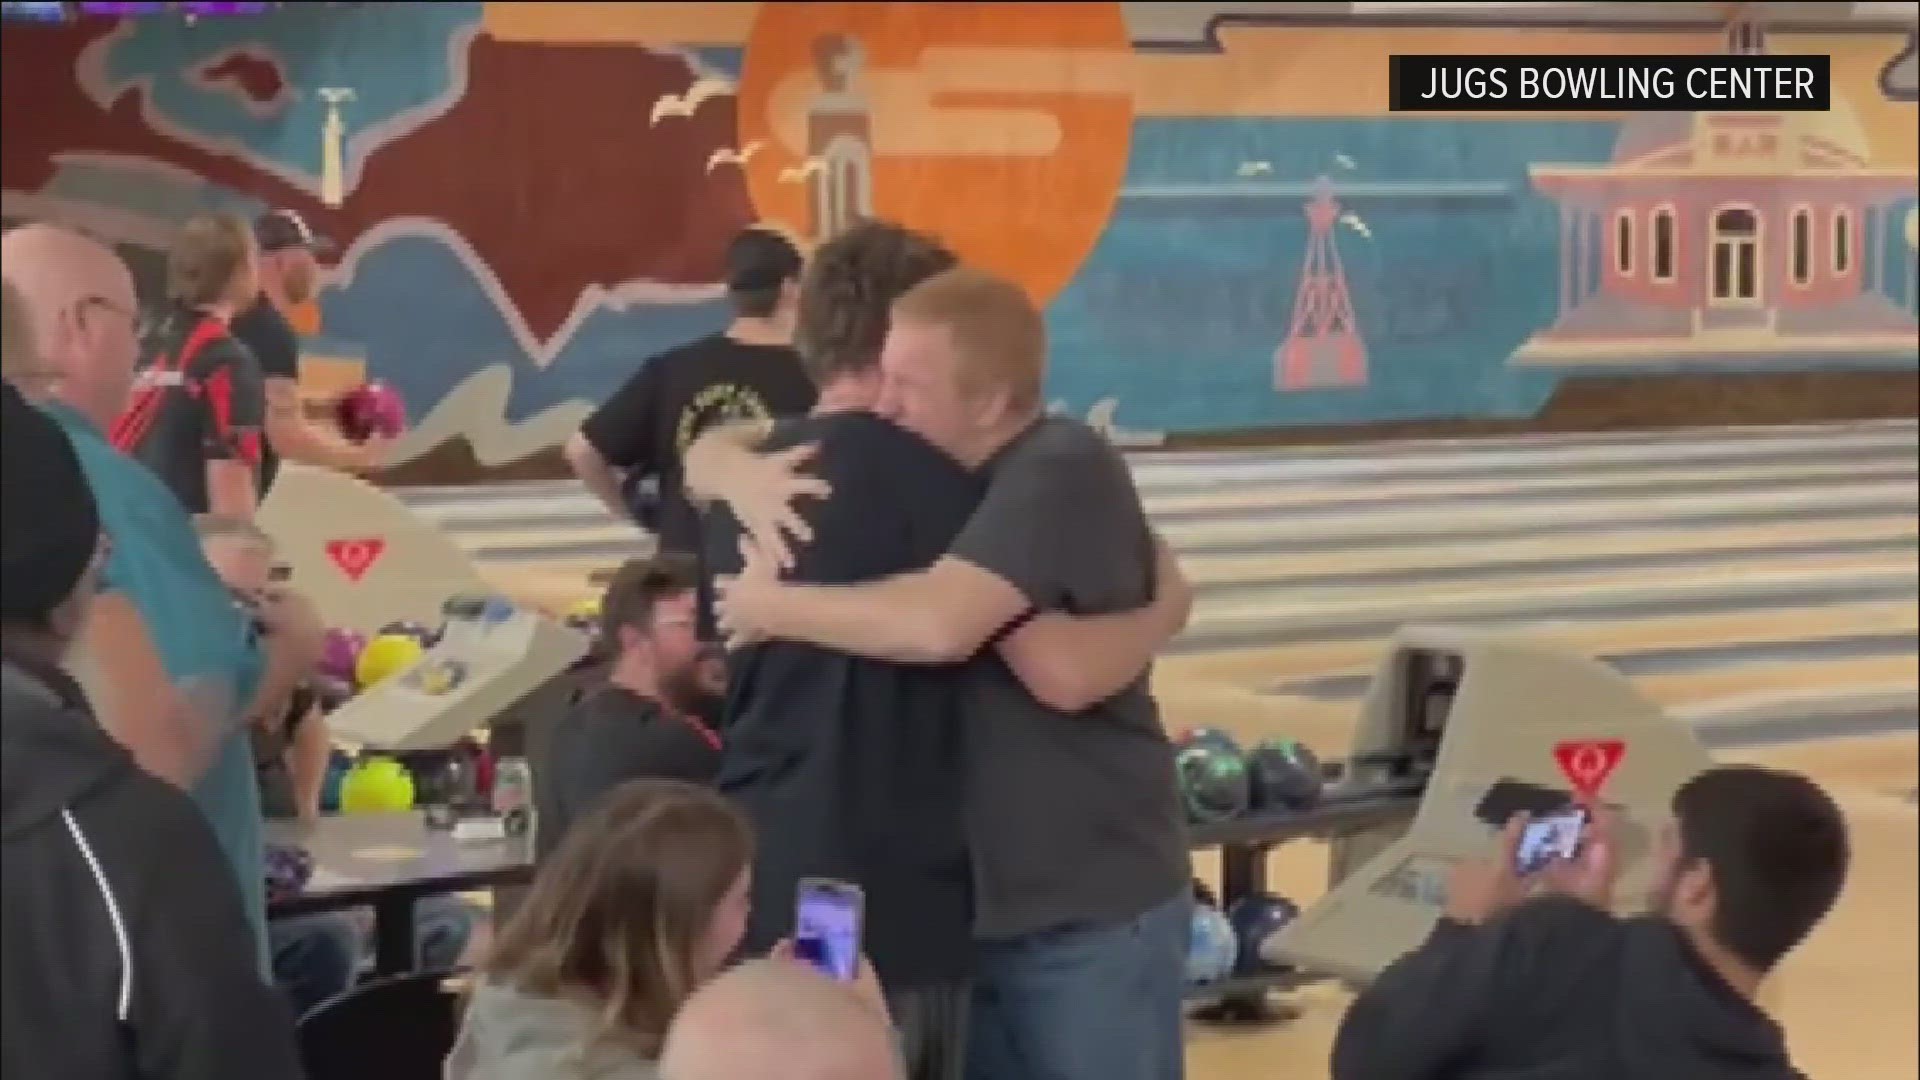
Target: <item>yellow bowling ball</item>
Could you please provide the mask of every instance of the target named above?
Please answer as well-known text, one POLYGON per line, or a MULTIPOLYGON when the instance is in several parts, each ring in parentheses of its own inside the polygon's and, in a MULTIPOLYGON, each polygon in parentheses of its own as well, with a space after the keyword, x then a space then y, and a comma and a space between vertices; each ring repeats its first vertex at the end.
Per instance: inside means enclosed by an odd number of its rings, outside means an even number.
POLYGON ((369 757, 363 759, 351 768, 342 780, 340 791, 341 812, 349 814, 404 812, 413 809, 415 794, 413 777, 399 761, 383 757, 369 757))
POLYGON ((425 649, 415 637, 398 634, 382 634, 371 639, 357 657, 355 675, 360 689, 365 690, 414 665, 424 656, 425 649))

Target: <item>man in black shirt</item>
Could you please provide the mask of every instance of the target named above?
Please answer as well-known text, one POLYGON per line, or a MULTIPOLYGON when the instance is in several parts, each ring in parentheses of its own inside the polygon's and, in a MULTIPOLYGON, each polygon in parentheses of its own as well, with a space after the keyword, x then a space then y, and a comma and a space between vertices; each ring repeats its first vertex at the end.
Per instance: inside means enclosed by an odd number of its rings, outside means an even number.
POLYGON ((264 499, 276 477, 281 457, 354 473, 372 471, 383 465, 389 441, 377 436, 358 446, 306 419, 299 398, 299 343, 294 328, 283 312, 311 302, 316 292, 318 271, 315 256, 329 249, 329 241, 315 235, 296 211, 275 209, 254 220, 253 231, 259 250, 259 291, 252 303, 232 319, 231 332, 250 351, 263 377, 266 441, 262 452, 260 497, 264 499))
POLYGON ((737 236, 728 250, 726 284, 736 317, 726 330, 649 359, 584 422, 566 446, 566 456, 579 479, 618 517, 640 516, 640 524, 657 534, 660 550, 701 554, 701 524, 683 493, 682 459, 687 447, 707 428, 730 421, 802 416, 814 405, 815 391, 792 346, 794 306, 803 259, 792 243, 775 232, 753 227, 737 236), (657 485, 657 504, 637 515, 631 493, 647 482, 657 485))
POLYGON ((543 775, 534 779, 537 817, 536 849, 542 858, 556 848, 573 821, 586 814, 607 791, 635 778, 669 778, 711 783, 720 764, 721 744, 718 727, 723 691, 704 676, 695 613, 696 575, 692 559, 671 553, 624 563, 608 586, 602 606, 602 636, 614 656, 605 684, 589 692, 553 727, 543 775))
POLYGON ((223 214, 198 217, 184 225, 168 255, 169 310, 135 383, 130 402, 110 433, 115 445, 144 462, 173 491, 189 514, 214 513, 227 518, 252 521, 262 486, 264 395, 260 370, 250 353, 230 332, 230 320, 258 293, 257 254, 248 224, 235 216, 223 214))
POLYGON ((1510 822, 1496 857, 1458 863, 1449 882, 1446 910, 1427 942, 1386 969, 1351 1005, 1337 1037, 1330 1066, 1334 1080, 1492 1080, 1517 1076, 1569 1080, 1798 1080, 1778 1025, 1754 1003, 1763 979, 1825 917, 1842 890, 1850 856, 1845 820, 1834 802, 1806 777, 1754 766, 1723 766, 1698 774, 1677 791, 1658 848, 1652 913, 1623 920, 1611 915, 1618 847, 1610 818, 1597 820, 1575 859, 1520 878, 1514 860, 1525 821, 1510 822))

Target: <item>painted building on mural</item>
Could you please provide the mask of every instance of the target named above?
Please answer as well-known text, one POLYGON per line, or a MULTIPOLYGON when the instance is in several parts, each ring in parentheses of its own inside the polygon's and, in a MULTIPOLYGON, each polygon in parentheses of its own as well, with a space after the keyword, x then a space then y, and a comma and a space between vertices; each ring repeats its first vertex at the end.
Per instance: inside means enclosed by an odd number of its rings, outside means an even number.
MULTIPOLYGON (((1593 166, 1542 164, 1530 169, 1534 187, 1559 203, 1561 252, 1557 318, 1516 353, 1515 363, 1568 366, 1701 362, 1720 357, 1745 361, 1799 355, 1897 356, 1912 353, 1917 325, 1907 300, 1911 259, 1894 261, 1917 180, 1915 168, 1875 168, 1870 143, 1850 103, 1836 93, 1829 112, 1759 113, 1645 113, 1624 120, 1611 162, 1593 166)), ((1757 28, 1737 26, 1729 51, 1764 52, 1757 28)))

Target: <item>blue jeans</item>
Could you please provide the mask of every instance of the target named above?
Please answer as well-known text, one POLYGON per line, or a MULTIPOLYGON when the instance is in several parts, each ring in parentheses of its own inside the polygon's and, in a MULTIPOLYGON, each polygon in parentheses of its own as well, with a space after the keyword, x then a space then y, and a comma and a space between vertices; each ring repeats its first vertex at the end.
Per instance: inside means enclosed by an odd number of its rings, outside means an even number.
POLYGON ((1008 941, 981 944, 971 1018, 967 1068, 968 1080, 1181 1080, 1184 1074, 1183 1027, 1184 965, 1191 922, 1191 900, 1185 893, 1124 923, 1046 930, 1008 941))
MULTIPOLYGON (((290 1000, 296 1016, 302 1016, 321 1003, 351 988, 368 948, 358 920, 351 912, 325 912, 272 921, 269 930, 274 981, 290 1000)), ((457 967, 467 946, 475 916, 466 904, 453 896, 429 896, 415 902, 416 959, 421 970, 448 970, 457 967)))

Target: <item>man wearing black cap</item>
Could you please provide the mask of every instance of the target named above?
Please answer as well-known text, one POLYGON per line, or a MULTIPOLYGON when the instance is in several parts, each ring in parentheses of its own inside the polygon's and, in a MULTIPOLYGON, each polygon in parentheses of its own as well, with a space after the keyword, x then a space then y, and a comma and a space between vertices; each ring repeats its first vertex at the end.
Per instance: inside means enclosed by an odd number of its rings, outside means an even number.
POLYGON ((703 545, 699 518, 683 494, 683 456, 688 446, 706 429, 728 422, 804 415, 812 409, 816 393, 792 345, 795 303, 803 260, 796 246, 776 232, 756 227, 745 230, 732 241, 727 254, 727 289, 736 316, 726 330, 647 360, 582 426, 566 445, 566 456, 581 481, 618 517, 633 517, 657 534, 660 550, 700 555, 703 545), (657 484, 657 499, 632 499, 631 492, 649 482, 657 484))
POLYGON ((100 587, 106 550, 97 506, 72 444, 52 419, 27 403, 9 381, 0 392, 4 508, 0 515, 0 824, 6 871, 0 887, 0 1074, 39 1077, 139 1076, 172 1080, 279 1080, 300 1075, 290 1016, 258 972, 257 952, 233 877, 210 828, 187 795, 145 771, 99 724, 79 687, 62 667, 100 587))
POLYGON ((383 465, 389 441, 378 436, 356 445, 305 418, 299 397, 299 341, 285 312, 311 302, 317 291, 318 265, 315 257, 332 249, 329 241, 314 234, 297 211, 273 209, 254 220, 254 235, 259 251, 259 293, 252 305, 232 319, 230 333, 251 351, 264 380, 266 441, 261 466, 261 499, 267 495, 282 458, 350 472, 368 472, 383 465))

